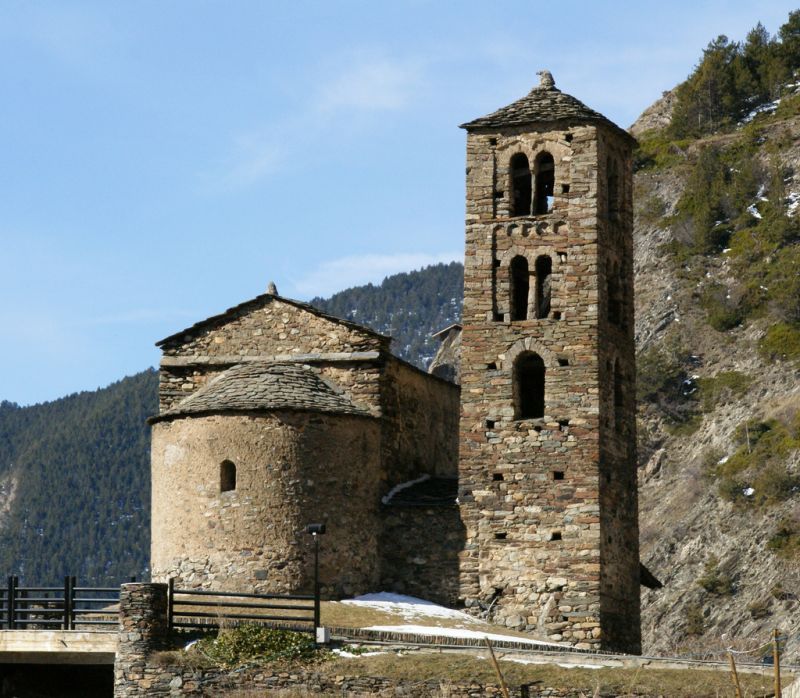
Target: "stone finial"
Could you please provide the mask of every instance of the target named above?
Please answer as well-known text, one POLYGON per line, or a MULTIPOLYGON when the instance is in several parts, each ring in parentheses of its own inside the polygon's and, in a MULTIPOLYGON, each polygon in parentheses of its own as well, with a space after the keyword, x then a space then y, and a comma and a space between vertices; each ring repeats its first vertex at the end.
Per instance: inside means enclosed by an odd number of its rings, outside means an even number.
POLYGON ((546 70, 542 70, 537 72, 537 74, 540 78, 540 83, 537 89, 555 89, 555 82, 553 77, 550 71, 546 70))
POLYGON ((270 280, 267 290, 269 294, 276 296, 278 295, 278 291, 276 286, 274 282, 270 280))

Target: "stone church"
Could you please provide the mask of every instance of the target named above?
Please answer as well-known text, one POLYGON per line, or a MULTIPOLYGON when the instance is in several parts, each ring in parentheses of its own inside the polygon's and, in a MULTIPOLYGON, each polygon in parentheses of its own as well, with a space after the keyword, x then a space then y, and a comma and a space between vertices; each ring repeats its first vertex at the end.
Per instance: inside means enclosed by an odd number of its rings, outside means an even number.
POLYGON ((632 212, 632 136, 556 86, 545 70, 537 87, 516 102, 463 125, 467 133, 465 284, 462 324, 440 332, 451 359, 438 358, 427 374, 391 355, 389 338, 270 291, 160 341, 160 412, 152 420, 152 578, 176 577, 180 585, 282 592, 309 589, 311 577, 310 537, 303 532, 308 522, 326 522, 321 573, 325 594, 332 597, 389 589, 486 613, 495 622, 584 648, 640 651, 639 581, 657 582, 639 570, 635 443, 632 212))

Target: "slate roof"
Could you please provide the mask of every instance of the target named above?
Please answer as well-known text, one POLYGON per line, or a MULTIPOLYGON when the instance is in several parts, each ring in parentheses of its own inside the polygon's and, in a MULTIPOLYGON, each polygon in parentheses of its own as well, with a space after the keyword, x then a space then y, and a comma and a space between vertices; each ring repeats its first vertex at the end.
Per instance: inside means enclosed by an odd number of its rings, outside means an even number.
POLYGON ((301 364, 250 362, 232 367, 213 379, 206 385, 170 409, 155 417, 153 421, 186 415, 196 415, 232 411, 259 411, 288 410, 371 416, 368 410, 358 406, 310 367, 301 364))
POLYGON ((315 315, 331 322, 389 342, 390 338, 360 324, 325 313, 311 305, 303 302, 283 297, 276 294, 266 293, 227 309, 223 312, 198 322, 157 342, 156 346, 161 347, 173 343, 182 343, 185 336, 194 334, 203 329, 221 325, 230 318, 241 312, 254 308, 261 307, 274 300, 282 302, 315 315))
POLYGON ((577 99, 557 89, 550 74, 546 71, 541 71, 541 84, 536 86, 524 97, 483 117, 477 118, 460 126, 467 130, 527 125, 532 123, 562 121, 577 122, 594 122, 601 123, 629 139, 635 141, 631 135, 598 112, 590 108, 577 99))

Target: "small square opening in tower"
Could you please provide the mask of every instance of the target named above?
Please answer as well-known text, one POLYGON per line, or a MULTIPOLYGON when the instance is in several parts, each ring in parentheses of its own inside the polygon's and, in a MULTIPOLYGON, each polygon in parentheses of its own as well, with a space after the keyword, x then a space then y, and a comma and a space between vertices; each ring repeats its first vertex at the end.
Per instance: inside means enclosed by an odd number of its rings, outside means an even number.
POLYGON ((550 540, 553 541, 558 541, 562 540, 562 533, 559 531, 553 531, 550 536, 550 540))
POLYGON ((506 540, 507 536, 507 532, 498 532, 494 534, 494 538, 497 540, 506 540))
POLYGON ((494 473, 492 477, 493 481, 504 481, 504 475, 501 473, 494 473))
POLYGON ((557 357, 557 362, 559 366, 564 367, 569 366, 569 361, 567 358, 563 357, 557 357))
POLYGON ((560 480, 564 480, 564 471, 553 471, 553 480, 560 481, 560 480))
POLYGON ((494 312, 492 315, 492 320, 495 322, 501 322, 505 319, 502 313, 494 312))
POLYGON ((553 320, 561 320, 562 316, 562 315, 561 311, 553 311, 552 316, 553 320))
POLYGON ((485 422, 485 428, 488 429, 493 429, 495 425, 495 420, 490 419, 486 419, 485 422))
POLYGON ((491 362, 486 365, 487 370, 496 370, 497 368, 496 362, 491 362))
POLYGON ((562 194, 568 194, 570 191, 570 185, 568 184, 562 184, 561 189, 562 194))

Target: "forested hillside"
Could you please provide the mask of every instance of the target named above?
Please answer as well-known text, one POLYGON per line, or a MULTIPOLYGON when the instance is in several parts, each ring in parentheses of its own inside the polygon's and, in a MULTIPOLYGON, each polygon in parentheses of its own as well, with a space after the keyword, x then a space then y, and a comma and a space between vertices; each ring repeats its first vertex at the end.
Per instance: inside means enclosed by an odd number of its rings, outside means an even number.
POLYGON ((430 335, 460 320, 463 294, 463 264, 452 262, 448 264, 432 265, 420 271, 398 274, 388 277, 378 286, 372 284, 348 289, 335 294, 328 299, 314 298, 310 303, 325 312, 360 323, 393 338, 392 353, 422 368, 427 368, 437 349, 437 343, 430 335))
POLYGON ((4 542, 0 549, 1 574, 16 574, 29 583, 60 583, 66 573, 77 575, 79 582, 108 583, 123 581, 136 574, 140 579, 148 573, 150 488, 149 477, 149 430, 144 421, 157 410, 157 372, 150 370, 122 380, 102 390, 72 395, 49 403, 22 408, 8 402, 0 403, 0 525, 4 542))
MULTIPOLYGON (((5 543, 0 547, 0 575, 16 574, 29 583, 59 584, 66 573, 77 575, 80 581, 90 583, 115 583, 135 575, 141 578, 147 575, 149 552, 150 503, 149 429, 144 420, 157 412, 157 372, 149 370, 97 391, 81 393, 32 407, 20 407, 8 402, 0 402, 0 528, 5 543)), ((351 288, 328 299, 314 299, 313 304, 327 312, 352 319, 398 338, 392 347, 398 355, 424 368, 436 350, 430 334, 459 320, 464 267, 454 263, 388 277, 382 284, 351 288)))
MULTIPOLYGON (((647 111, 633 129, 640 141, 635 167, 635 242, 640 458, 641 465, 640 522, 643 561, 666 583, 663 589, 644 593, 643 622, 646 650, 653 652, 684 650, 700 652, 727 647, 756 647, 775 626, 789 631, 800 623, 800 362, 800 81, 800 12, 793 12, 774 37, 759 23, 741 43, 720 36, 709 44, 689 78, 647 111)), ((787 653, 796 659, 800 650, 800 635, 788 633, 787 653)))

